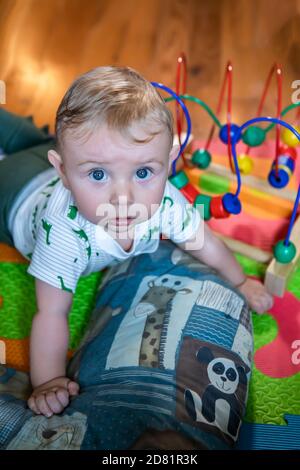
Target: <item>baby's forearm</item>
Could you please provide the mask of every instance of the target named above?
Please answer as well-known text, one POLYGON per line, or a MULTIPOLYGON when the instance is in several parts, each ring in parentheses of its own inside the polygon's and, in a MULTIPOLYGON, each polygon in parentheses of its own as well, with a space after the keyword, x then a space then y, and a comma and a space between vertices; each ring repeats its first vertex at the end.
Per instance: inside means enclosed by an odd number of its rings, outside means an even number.
MULTIPOLYGON (((205 226, 204 239, 204 245, 199 249, 193 249, 187 250, 189 253, 200 261, 217 270, 223 277, 231 282, 236 286, 238 286, 245 281, 246 277, 240 265, 236 260, 232 253, 223 242, 218 238, 205 226)), ((189 245, 183 245, 184 250, 189 245)))
POLYGON ((43 312, 38 312, 33 319, 30 341, 30 373, 32 386, 34 388, 56 377, 65 376, 66 370, 66 357, 67 353, 69 336, 67 316, 63 314, 50 314, 43 312))
POLYGON ((223 241, 215 237, 214 244, 215 242, 215 257, 211 264, 211 266, 218 270, 218 271, 223 277, 231 282, 235 286, 239 286, 247 279, 240 264, 238 263, 233 254, 225 244, 223 241))

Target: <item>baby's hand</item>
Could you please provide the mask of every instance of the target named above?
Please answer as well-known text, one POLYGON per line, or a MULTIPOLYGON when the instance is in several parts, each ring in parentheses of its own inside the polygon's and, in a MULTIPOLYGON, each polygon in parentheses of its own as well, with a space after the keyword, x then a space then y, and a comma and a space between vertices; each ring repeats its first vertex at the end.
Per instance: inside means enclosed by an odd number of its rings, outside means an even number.
POLYGON ((266 290, 263 284, 259 281, 249 278, 247 278, 245 282, 238 288, 244 295, 248 301, 251 309, 255 310, 259 315, 271 309, 273 305, 273 298, 266 290))
POLYGON ((60 414, 69 403, 69 397, 77 395, 79 392, 79 385, 75 382, 66 377, 57 377, 35 388, 27 402, 30 409, 37 414, 42 414, 49 418, 54 414, 60 414))

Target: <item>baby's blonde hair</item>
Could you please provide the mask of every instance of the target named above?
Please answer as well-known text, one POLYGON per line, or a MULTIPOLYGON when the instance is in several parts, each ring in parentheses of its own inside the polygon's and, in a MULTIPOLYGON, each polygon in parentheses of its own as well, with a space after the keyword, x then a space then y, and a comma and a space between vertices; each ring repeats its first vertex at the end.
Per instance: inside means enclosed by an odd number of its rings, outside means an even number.
POLYGON ((58 151, 63 152, 63 138, 67 131, 80 138, 91 133, 102 124, 122 132, 127 132, 131 124, 140 121, 146 126, 149 137, 142 141, 131 136, 135 142, 148 142, 165 128, 169 134, 171 147, 173 140, 173 118, 163 99, 154 87, 136 71, 128 67, 105 66, 95 68, 78 77, 71 85, 64 96, 57 111, 55 127, 58 151), (154 123, 159 125, 155 129, 154 123))

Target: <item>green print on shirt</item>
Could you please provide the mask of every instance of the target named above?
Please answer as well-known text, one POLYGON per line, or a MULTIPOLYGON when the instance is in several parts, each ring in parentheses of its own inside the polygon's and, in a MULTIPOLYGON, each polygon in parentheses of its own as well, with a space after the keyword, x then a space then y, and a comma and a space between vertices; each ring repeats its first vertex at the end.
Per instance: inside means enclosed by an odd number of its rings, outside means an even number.
POLYGON ((36 218, 38 209, 38 205, 36 205, 32 214, 32 224, 35 231, 36 231, 37 226, 36 225, 36 218))
POLYGON ((72 220, 74 220, 76 218, 78 210, 76 206, 72 205, 69 205, 69 211, 67 215, 67 217, 71 219, 72 220))
POLYGON ((61 276, 57 276, 60 281, 61 285, 61 289, 65 291, 73 293, 71 292, 73 292, 72 289, 68 288, 64 285, 64 281, 62 277, 61 276))
POLYGON ((154 233, 159 231, 159 227, 157 226, 152 229, 150 229, 148 230, 148 234, 143 236, 141 239, 142 240, 147 239, 148 242, 152 237, 152 233, 153 235, 154 233))
POLYGON ((57 178, 48 184, 46 187, 50 186, 54 186, 60 179, 59 177, 57 178))
POLYGON ((185 220, 183 222, 181 230, 182 232, 187 224, 188 225, 191 219, 191 212, 193 211, 193 207, 187 207, 186 210, 187 216, 185 220))
POLYGON ((165 196, 163 200, 163 204, 162 207, 161 212, 163 212, 165 208, 166 202, 169 201, 170 203, 169 207, 172 207, 174 203, 173 199, 168 196, 165 196))
POLYGON ((42 219, 42 225, 43 229, 46 231, 46 244, 49 245, 50 245, 49 237, 51 228, 52 228, 52 224, 48 223, 46 220, 42 219))
POLYGON ((84 231, 84 230, 81 229, 77 230, 72 229, 72 231, 78 235, 80 239, 84 241, 86 245, 86 248, 88 259, 90 259, 91 253, 91 248, 88 237, 84 231))
MULTIPOLYGON (((44 205, 42 210, 46 209, 48 204, 49 199, 47 199, 44 205)), ((48 198, 52 195, 50 194, 48 194, 47 193, 46 198, 48 198)))

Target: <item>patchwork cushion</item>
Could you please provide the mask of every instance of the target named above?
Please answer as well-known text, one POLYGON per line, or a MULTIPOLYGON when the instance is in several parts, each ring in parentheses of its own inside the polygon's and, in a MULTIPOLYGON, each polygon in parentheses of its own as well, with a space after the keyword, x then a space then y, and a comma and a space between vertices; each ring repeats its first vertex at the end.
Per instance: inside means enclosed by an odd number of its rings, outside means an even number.
MULTIPOLYGON (((15 421, 14 437, 4 447, 14 449, 50 448, 61 449, 224 449, 233 447, 237 439, 246 404, 253 352, 252 329, 249 309, 243 297, 213 271, 179 249, 169 241, 163 239, 157 252, 141 255, 109 269, 104 276, 88 329, 78 350, 69 365, 69 374, 79 382, 81 391, 62 415, 46 418, 34 415, 27 410, 24 424, 24 404, 19 398, 19 406, 23 407, 19 424, 15 421)), ((0 418, 3 431, 10 426, 6 411, 0 418)), ((10 395, 1 394, 2 400, 8 400, 10 395)))

